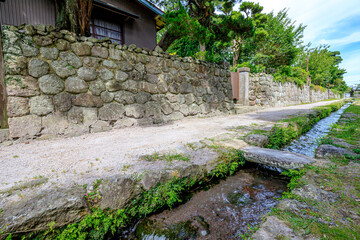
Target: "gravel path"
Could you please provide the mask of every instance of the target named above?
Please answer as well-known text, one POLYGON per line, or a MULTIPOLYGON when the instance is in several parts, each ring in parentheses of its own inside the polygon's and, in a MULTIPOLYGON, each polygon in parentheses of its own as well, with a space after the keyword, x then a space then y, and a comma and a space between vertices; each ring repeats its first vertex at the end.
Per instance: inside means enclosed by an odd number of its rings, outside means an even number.
POLYGON ((29 144, 17 143, 10 146, 0 146, 0 189, 6 189, 17 183, 43 177, 47 177, 59 183, 70 179, 81 178, 100 178, 105 175, 130 168, 134 171, 139 167, 145 167, 136 165, 137 160, 141 155, 177 149, 187 143, 201 140, 206 137, 210 138, 220 134, 228 132, 231 128, 244 125, 257 124, 269 124, 292 115, 309 112, 311 108, 329 104, 336 101, 327 101, 310 104, 267 109, 251 113, 218 117, 185 119, 169 125, 145 127, 137 127, 113 130, 109 132, 95 133, 69 138, 63 138, 47 140, 32 140, 29 144))

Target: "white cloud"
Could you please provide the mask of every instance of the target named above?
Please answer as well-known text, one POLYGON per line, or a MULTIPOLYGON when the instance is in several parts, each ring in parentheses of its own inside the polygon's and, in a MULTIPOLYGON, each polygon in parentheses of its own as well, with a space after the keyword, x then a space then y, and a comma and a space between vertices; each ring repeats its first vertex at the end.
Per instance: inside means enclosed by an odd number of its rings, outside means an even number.
POLYGON ((298 24, 302 23, 308 27, 305 29, 304 38, 305 43, 312 42, 317 45, 318 43, 317 39, 321 34, 335 30, 336 23, 350 16, 356 15, 360 15, 360 9, 358 0, 348 0, 340 2, 337 0, 304 0, 300 1, 292 0, 253 0, 264 7, 264 12, 271 12, 273 9, 275 13, 284 8, 288 8, 290 18, 296 21, 298 24))
POLYGON ((320 40, 319 43, 324 44, 328 44, 332 46, 332 47, 341 46, 357 42, 360 42, 360 32, 355 32, 347 36, 340 38, 328 40, 324 39, 320 40))
MULTIPOLYGON (((355 16, 359 16, 360 14, 359 0, 348 0, 344 1, 334 0, 303 0, 299 1, 295 0, 253 0, 264 7, 264 12, 269 12, 274 11, 275 13, 285 8, 288 8, 288 14, 291 19, 295 20, 297 24, 301 23, 307 26, 304 32, 304 43, 312 42, 312 46, 318 46, 319 44, 326 43, 331 45, 333 50, 338 50, 337 47, 360 41, 360 32, 346 33, 349 35, 340 35, 336 28, 342 20, 355 16), (331 40, 327 40, 328 36, 331 40)), ((347 73, 344 77, 345 81, 349 84, 359 83, 360 79, 360 51, 355 50, 350 54, 342 55, 344 60, 340 67, 347 69, 347 73)))

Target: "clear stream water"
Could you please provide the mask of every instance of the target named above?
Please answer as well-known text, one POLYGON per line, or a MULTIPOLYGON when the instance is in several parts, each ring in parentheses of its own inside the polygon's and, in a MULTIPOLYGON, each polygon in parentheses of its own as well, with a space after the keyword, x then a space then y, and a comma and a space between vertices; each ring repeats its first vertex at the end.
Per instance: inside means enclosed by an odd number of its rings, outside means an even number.
POLYGON ((302 154, 311 157, 315 157, 315 149, 320 145, 320 139, 324 137, 330 132, 331 126, 339 120, 345 109, 349 107, 351 103, 348 103, 343 106, 337 111, 332 113, 327 117, 321 120, 314 125, 312 129, 303 135, 299 138, 294 140, 288 145, 281 150, 283 150, 302 154))
MULTIPOLYGON (((256 164, 246 163, 244 168, 233 176, 229 177, 225 180, 220 180, 218 184, 212 186, 208 189, 195 192, 191 198, 183 204, 171 210, 166 210, 143 219, 116 238, 119 239, 166 240, 194 239, 239 239, 239 234, 243 234, 248 231, 248 228, 256 225, 261 222, 261 217, 270 211, 278 202, 277 198, 281 196, 282 192, 287 190, 288 178, 281 176, 278 172, 256 164)), ((303 154, 312 157, 314 156, 314 151, 319 144, 319 140, 329 132, 331 125, 337 122, 344 111, 350 104, 350 102, 328 117, 319 121, 309 132, 289 144, 284 150, 303 154)))

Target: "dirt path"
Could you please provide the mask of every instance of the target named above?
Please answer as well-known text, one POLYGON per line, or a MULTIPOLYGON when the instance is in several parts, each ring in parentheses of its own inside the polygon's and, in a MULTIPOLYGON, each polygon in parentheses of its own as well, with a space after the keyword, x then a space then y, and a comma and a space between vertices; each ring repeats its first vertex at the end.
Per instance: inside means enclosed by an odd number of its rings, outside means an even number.
POLYGON ((139 156, 156 152, 168 151, 181 148, 184 144, 215 136, 227 132, 234 127, 253 124, 272 125, 274 121, 296 114, 310 112, 310 108, 329 104, 336 101, 327 101, 310 104, 268 109, 246 114, 219 117, 187 119, 163 126, 139 127, 121 129, 69 138, 64 138, 48 140, 33 140, 28 144, 20 143, 9 146, 0 146, 0 189, 6 189, 20 182, 43 177, 47 177, 57 184, 70 179, 88 179, 100 178, 128 168, 135 172, 138 167, 136 163, 139 156))

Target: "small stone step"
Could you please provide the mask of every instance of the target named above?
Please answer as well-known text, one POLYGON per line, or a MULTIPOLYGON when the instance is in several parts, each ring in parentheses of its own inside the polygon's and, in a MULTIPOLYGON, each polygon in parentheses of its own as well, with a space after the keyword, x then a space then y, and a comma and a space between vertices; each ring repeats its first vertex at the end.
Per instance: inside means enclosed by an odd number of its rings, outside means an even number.
POLYGON ((301 154, 284 151, 263 148, 257 147, 246 147, 242 149, 244 152, 244 156, 246 161, 258 163, 273 167, 280 168, 285 170, 294 169, 300 168, 301 166, 309 164, 315 161, 315 159, 306 156, 301 154))

